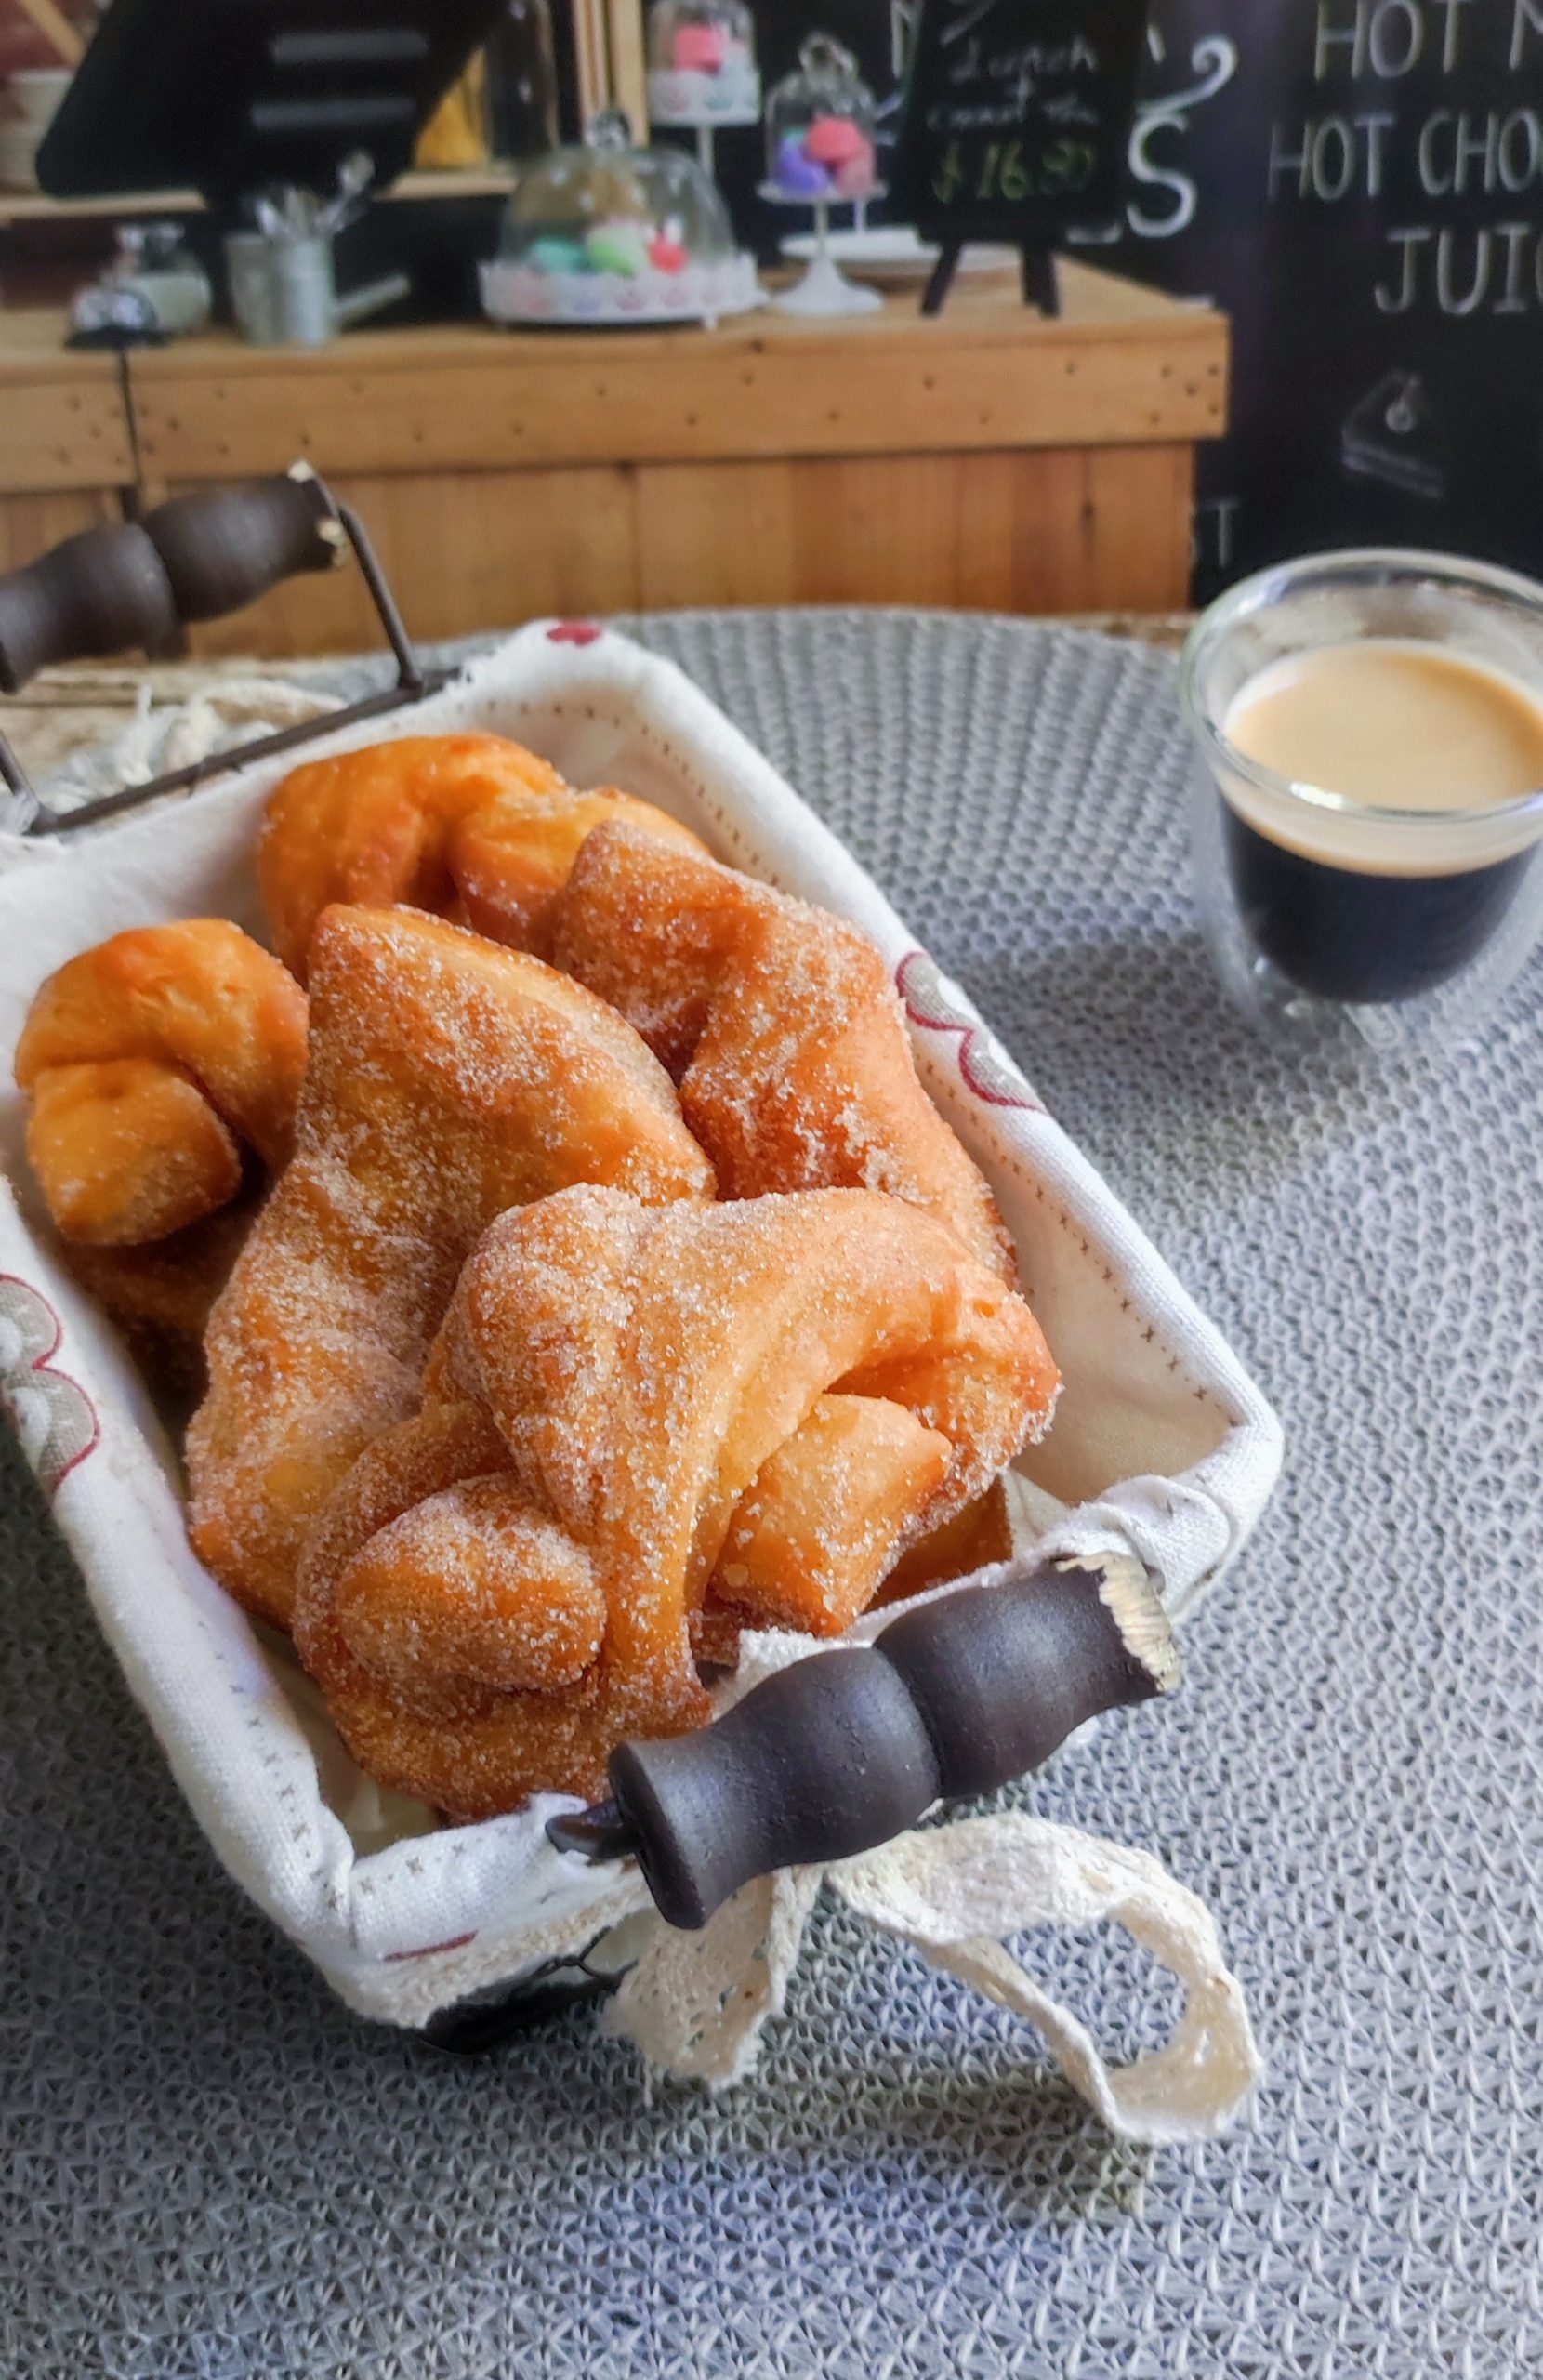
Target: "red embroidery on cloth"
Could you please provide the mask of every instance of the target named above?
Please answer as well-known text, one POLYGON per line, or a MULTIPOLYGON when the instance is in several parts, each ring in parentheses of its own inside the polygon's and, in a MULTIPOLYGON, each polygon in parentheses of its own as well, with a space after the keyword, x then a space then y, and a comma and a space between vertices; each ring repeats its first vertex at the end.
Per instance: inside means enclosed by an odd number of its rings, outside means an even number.
POLYGON ((476 1937, 475 1930, 437 1943, 414 1949, 394 1951, 383 1954, 384 1963, 398 1963, 448 1952, 470 1944, 476 1937))
POLYGON ((0 1393, 28 1460, 47 1497, 54 1497, 65 1477, 99 1443, 101 1429, 96 1408, 80 1385, 51 1364, 62 1340, 62 1323, 46 1298, 19 1276, 0 1274, 0 1393))
POLYGON ((957 1014, 943 994, 937 968, 920 949, 908 952, 896 968, 895 979, 909 1022, 927 1029, 959 1036, 958 1065, 964 1084, 983 1102, 994 1106, 1043 1114, 1048 1111, 1030 1095, 1018 1072, 994 1051, 977 1025, 957 1014))

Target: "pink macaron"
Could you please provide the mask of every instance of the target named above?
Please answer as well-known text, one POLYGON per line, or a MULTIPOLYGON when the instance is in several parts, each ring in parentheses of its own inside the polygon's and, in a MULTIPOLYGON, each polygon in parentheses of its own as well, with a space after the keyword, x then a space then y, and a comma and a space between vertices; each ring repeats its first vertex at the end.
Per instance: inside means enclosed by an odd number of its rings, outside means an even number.
POLYGON ((722 26, 708 23, 681 25, 674 33, 672 46, 672 63, 677 70, 711 73, 721 72, 727 60, 728 36, 722 26))
POLYGON ((814 161, 832 168, 837 168, 865 153, 871 154, 871 143, 859 126, 848 117, 820 116, 811 124, 804 135, 802 144, 805 154, 814 161))
POLYGON ((874 151, 871 144, 864 144, 863 153, 855 153, 840 165, 836 173, 837 189, 842 196, 856 199, 865 198, 873 193, 876 180, 874 151))

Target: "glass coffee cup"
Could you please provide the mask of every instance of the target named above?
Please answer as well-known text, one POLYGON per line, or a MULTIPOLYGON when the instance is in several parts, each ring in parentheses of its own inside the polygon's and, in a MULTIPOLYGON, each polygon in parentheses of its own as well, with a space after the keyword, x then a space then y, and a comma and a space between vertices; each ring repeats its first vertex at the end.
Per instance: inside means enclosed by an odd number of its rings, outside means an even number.
POLYGON ((1418 551, 1355 550, 1292 561, 1239 583, 1208 609, 1191 634, 1181 664, 1181 703, 1197 747, 1191 824, 1196 893, 1208 942, 1228 991, 1257 1025, 1285 1039, 1394 1049, 1473 1029, 1523 964, 1543 928, 1543 587, 1502 569, 1418 551))

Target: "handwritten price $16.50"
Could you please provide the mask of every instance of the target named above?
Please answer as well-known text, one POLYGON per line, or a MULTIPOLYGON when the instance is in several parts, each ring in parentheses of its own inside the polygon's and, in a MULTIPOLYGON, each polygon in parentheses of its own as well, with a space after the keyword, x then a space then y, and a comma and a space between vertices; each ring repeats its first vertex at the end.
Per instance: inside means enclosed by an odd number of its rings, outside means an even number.
POLYGON ((982 148, 956 139, 951 140, 931 178, 932 193, 945 206, 962 198, 979 204, 1020 204, 1035 198, 1075 194, 1089 183, 1097 165, 1097 152, 1090 143, 1062 138, 1048 144, 1035 161, 1025 156, 1023 141, 990 141, 982 148))

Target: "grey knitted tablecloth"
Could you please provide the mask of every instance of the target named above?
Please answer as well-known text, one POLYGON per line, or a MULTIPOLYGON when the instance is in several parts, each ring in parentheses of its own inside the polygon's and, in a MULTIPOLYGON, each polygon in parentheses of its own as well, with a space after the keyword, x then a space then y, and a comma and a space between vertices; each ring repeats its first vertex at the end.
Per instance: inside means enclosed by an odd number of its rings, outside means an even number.
MULTIPOLYGON (((644 2103, 634 2056, 574 2015, 489 2064, 460 2064, 352 2018, 217 1870, 87 1616, 78 1582, 7 1440, 4 1452, 0 1861, 5 2073, 0 2371, 33 2380, 251 2375, 1319 2375, 1520 2374, 1543 2369, 1543 1848, 1542 970, 1535 969, 1482 1047, 1359 1083, 1317 1079, 1259 1045, 1225 1012, 1190 921, 1173 665, 1142 650, 1022 625, 892 614, 653 618, 640 632, 688 668, 848 840, 943 963, 956 974, 1281 1408, 1290 1446, 1285 1485, 1248 1554, 1188 1631, 1186 1692, 1062 1758, 1033 1804, 1154 1851, 1210 1900, 1251 1996, 1271 2073, 1252 2123, 1224 2144, 1177 2155, 1113 2147, 1009 2018, 845 1917, 823 1919, 757 2079, 717 2105, 686 2087, 644 2103)), ((1128 2053, 1154 2020, 1151 1977, 1101 1937, 1045 1956, 1128 2053)))

